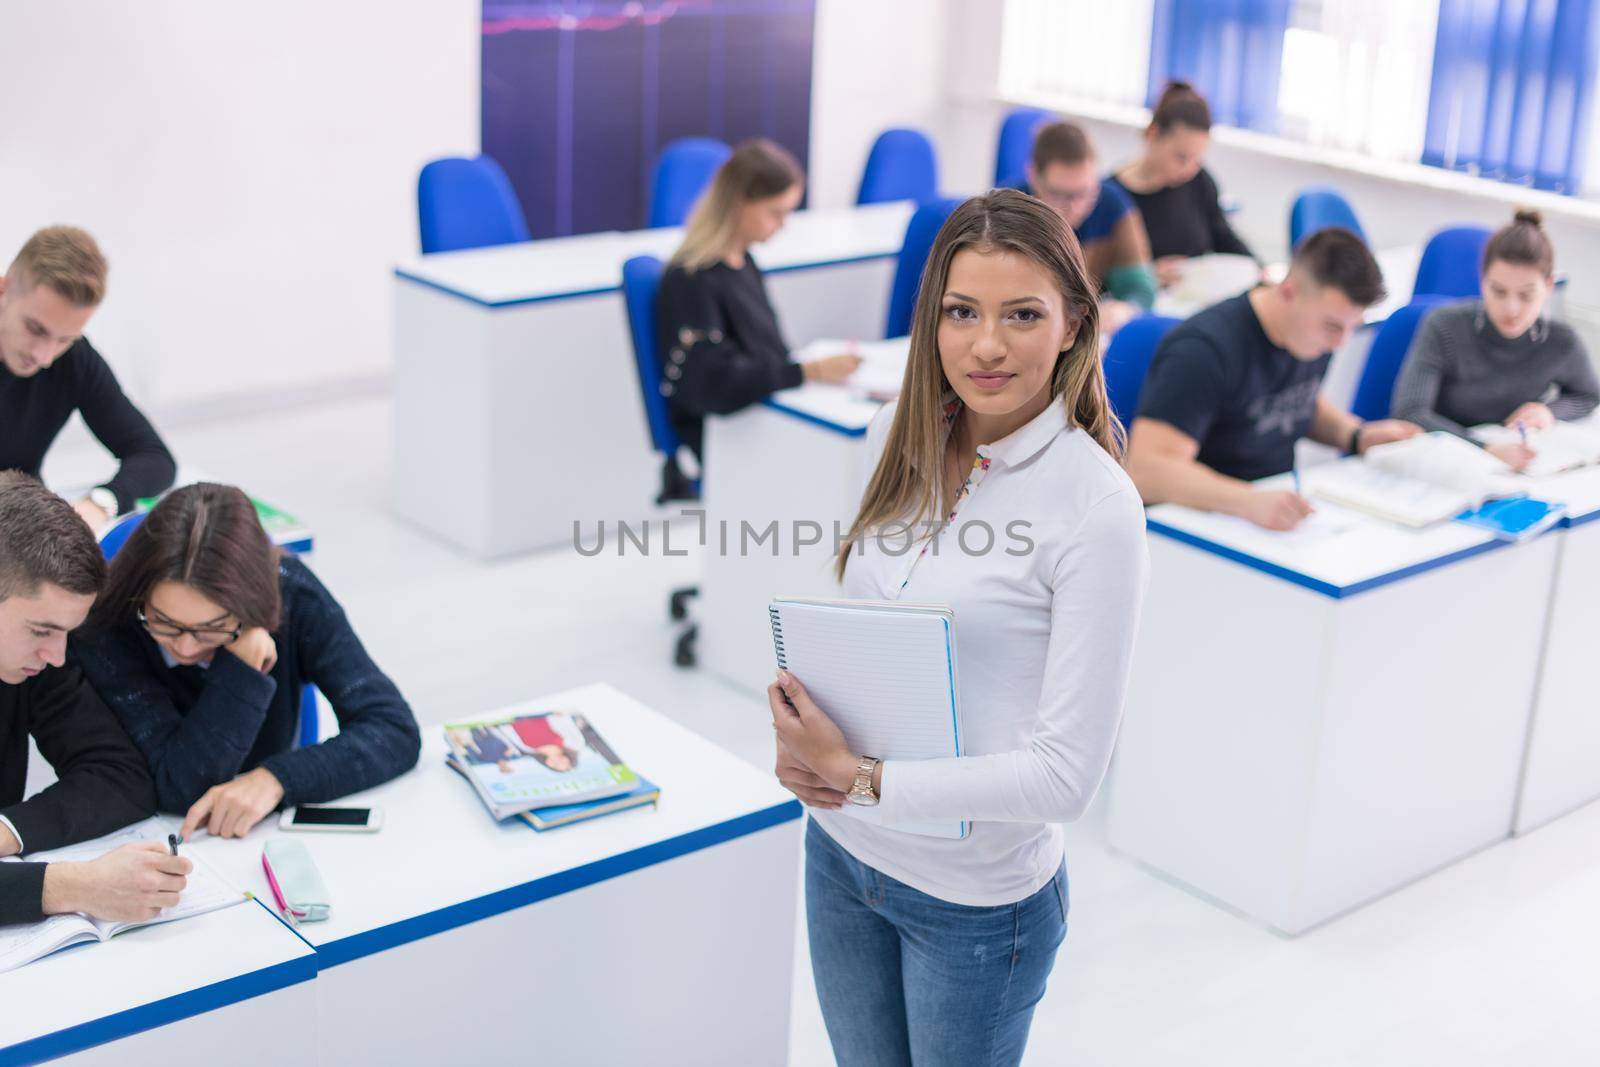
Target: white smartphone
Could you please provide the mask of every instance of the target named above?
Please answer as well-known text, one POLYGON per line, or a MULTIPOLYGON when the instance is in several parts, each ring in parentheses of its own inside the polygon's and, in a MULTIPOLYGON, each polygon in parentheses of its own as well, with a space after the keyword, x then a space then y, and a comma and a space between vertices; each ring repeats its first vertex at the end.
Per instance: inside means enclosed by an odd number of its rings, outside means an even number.
POLYGON ((377 808, 338 807, 303 805, 286 809, 279 818, 279 829, 289 831, 374 832, 381 828, 383 821, 383 811, 377 808))

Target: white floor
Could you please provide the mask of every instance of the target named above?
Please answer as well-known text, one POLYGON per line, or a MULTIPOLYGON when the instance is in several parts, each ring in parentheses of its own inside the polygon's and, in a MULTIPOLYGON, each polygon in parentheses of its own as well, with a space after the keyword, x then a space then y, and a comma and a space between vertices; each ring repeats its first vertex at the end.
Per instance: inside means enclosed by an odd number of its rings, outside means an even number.
MULTIPOLYGON (((1600 805, 1593 805, 1522 839, 1502 844, 1298 939, 1286 940, 1173 886, 1108 851, 1099 810, 1069 830, 1070 930, 1047 996, 1036 1014, 1027 1065, 1160 1065, 1592 1064, 1600 1059, 1600 927, 1600 805)), ((696 559, 556 553, 485 565, 464 558, 394 519, 389 510, 390 406, 382 399, 343 402, 277 415, 167 428, 181 461, 242 485, 313 523, 318 538, 313 565, 344 604, 379 662, 396 678, 425 725, 585 681, 608 680, 747 759, 767 766, 772 738, 762 703, 671 663, 672 630, 664 615, 667 590, 696 580, 696 559)), ((812 987, 802 934, 797 963, 790 1064, 800 1067, 833 1063, 812 987)), ((67 485, 102 475, 107 463, 76 427, 51 456, 46 479, 67 485)), ((551 473, 530 469, 525 492, 551 473)))

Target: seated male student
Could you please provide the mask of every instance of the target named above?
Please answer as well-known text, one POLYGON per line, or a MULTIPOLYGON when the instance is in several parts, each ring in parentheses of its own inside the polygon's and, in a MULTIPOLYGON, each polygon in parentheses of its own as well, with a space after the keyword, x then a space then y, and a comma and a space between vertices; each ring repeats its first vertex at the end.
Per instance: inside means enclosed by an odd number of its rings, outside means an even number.
POLYGON ((1260 489, 1249 483, 1293 470, 1296 442, 1303 436, 1352 454, 1420 433, 1418 426, 1398 420, 1362 421, 1334 406, 1320 390, 1332 353, 1361 325, 1365 309, 1384 298, 1381 270, 1363 242, 1348 230, 1333 228, 1314 233, 1296 250, 1285 280, 1274 286, 1261 286, 1201 311, 1170 331, 1155 353, 1144 381, 1124 463, 1147 504, 1170 502, 1239 516, 1270 530, 1292 530, 1314 509, 1294 491, 1260 489))
MULTIPOLYGON (((105 563, 93 536, 67 503, 19 471, 0 472, 0 857, 51 849, 97 837, 154 813, 156 792, 146 763, 111 713, 75 668, 63 667, 68 632, 83 622, 106 576, 105 563), (58 781, 24 801, 30 733, 41 755, 54 767, 58 781)), ((82 912, 108 920, 144 920, 177 901, 192 866, 187 858, 171 856, 165 843, 128 844, 90 862, 0 863, 0 925, 36 921, 49 914, 82 912)))
POLYGON ((74 411, 80 412, 88 429, 121 463, 117 473, 73 506, 97 534, 114 515, 132 510, 137 499, 159 495, 173 484, 176 471, 173 458, 145 416, 127 398, 109 367, 82 333, 105 295, 108 266, 93 238, 81 229, 56 225, 36 232, 24 245, 0 282, 0 470, 17 469, 38 478, 46 453, 74 411))
POLYGON ((1037 131, 1027 171, 1027 191, 1049 205, 1073 230, 1083 249, 1085 264, 1102 293, 1100 331, 1107 338, 1126 322, 1153 304, 1157 292, 1149 243, 1141 216, 1127 193, 1115 182, 1101 176, 1098 158, 1085 132, 1075 124, 1062 121, 1046 124, 1037 131))

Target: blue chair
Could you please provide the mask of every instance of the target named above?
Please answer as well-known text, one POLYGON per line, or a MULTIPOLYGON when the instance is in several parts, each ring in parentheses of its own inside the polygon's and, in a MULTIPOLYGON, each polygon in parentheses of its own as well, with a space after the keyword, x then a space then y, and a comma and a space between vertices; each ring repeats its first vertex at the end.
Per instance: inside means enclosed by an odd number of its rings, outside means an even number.
POLYGON ((961 198, 945 198, 928 202, 917 209, 909 222, 898 260, 892 285, 884 337, 899 337, 909 333, 918 290, 926 261, 939 231, 955 208, 965 201, 961 198))
POLYGON ((716 172, 732 153, 730 146, 718 140, 709 138, 681 138, 667 144, 658 157, 652 171, 647 225, 652 228, 679 226, 685 222, 695 202, 711 182, 716 172))
POLYGON ((1435 307, 1450 302, 1449 297, 1430 295, 1416 298, 1390 315, 1379 328, 1371 344, 1351 408, 1352 413, 1364 421, 1388 418, 1396 382, 1417 328, 1424 316, 1435 307))
POLYGON ((416 186, 421 247, 424 254, 521 242, 531 239, 523 212, 504 170, 490 157, 480 155, 474 158, 448 157, 432 161, 423 167, 416 186))
POLYGON ((936 152, 927 135, 916 129, 897 128, 884 131, 874 142, 865 165, 856 203, 860 205, 909 199, 922 203, 938 197, 938 173, 936 152))
POLYGON ((994 179, 994 188, 1020 187, 1026 182, 1026 166, 1031 156, 1034 138, 1039 127, 1055 119, 1054 113, 1037 108, 1021 107, 1011 111, 1003 121, 998 141, 994 179))
MULTIPOLYGON (((652 256, 636 256, 623 263, 622 288, 643 403, 652 446, 663 457, 662 486, 655 503, 659 506, 675 501, 699 500, 699 484, 684 474, 677 460, 681 442, 670 420, 663 363, 657 345, 657 296, 664 267, 660 260, 652 256)), ((675 662, 681 667, 693 667, 696 661, 697 626, 691 623, 679 637, 675 647, 675 662)), ((676 622, 688 617, 687 601, 698 595, 698 587, 682 587, 669 594, 669 616, 676 622)))
POLYGON ((1305 237, 1324 228, 1341 227, 1351 230, 1366 244, 1367 239, 1354 211, 1342 194, 1330 186, 1310 186, 1300 190, 1293 203, 1290 218, 1290 249, 1297 248, 1305 237))
MULTIPOLYGON (((109 563, 124 545, 131 534, 145 519, 147 512, 133 512, 118 519, 101 537, 99 544, 106 559, 109 563)), ((308 684, 303 687, 300 714, 298 747, 307 747, 317 744, 319 739, 318 711, 315 686, 308 684)))
POLYGON ((1475 226, 1462 226, 1443 229, 1432 236, 1426 244, 1419 264, 1412 296, 1435 295, 1459 298, 1476 297, 1480 291, 1480 269, 1484 248, 1492 234, 1488 228, 1475 226))
POLYGON ((1131 424, 1137 410, 1140 393, 1151 359, 1164 336, 1182 320, 1177 318, 1155 315, 1143 315, 1125 324, 1112 338, 1103 359, 1103 366, 1109 399, 1114 412, 1125 426, 1131 424))
POLYGON ((102 534, 99 541, 103 554, 108 562, 112 560, 131 534, 142 522, 145 517, 146 512, 132 512, 121 517, 102 534))

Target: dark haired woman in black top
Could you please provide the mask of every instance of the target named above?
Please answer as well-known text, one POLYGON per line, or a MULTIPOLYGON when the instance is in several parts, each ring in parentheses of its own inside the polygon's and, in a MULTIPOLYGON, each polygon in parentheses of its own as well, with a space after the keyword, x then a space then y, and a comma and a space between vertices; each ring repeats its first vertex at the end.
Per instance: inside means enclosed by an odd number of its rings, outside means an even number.
POLYGON ((383 783, 416 765, 421 741, 413 713, 395 686, 370 658, 338 603, 303 563, 271 546, 249 499, 237 488, 201 482, 175 490, 159 503, 129 538, 112 563, 108 583, 71 648, 83 671, 150 764, 161 810, 185 813, 184 836, 204 825, 212 835, 240 837, 276 808, 327 801, 383 783), (302 688, 313 683, 333 705, 340 733, 314 746, 296 749, 302 688))
POLYGON ((1141 157, 1117 172, 1112 179, 1132 197, 1144 219, 1160 285, 1169 286, 1181 278, 1185 258, 1211 253, 1254 254, 1231 228, 1220 206, 1218 186, 1202 163, 1210 141, 1211 115, 1205 100, 1186 82, 1172 82, 1167 86, 1152 113, 1151 121, 1144 134, 1145 150, 1141 157))

